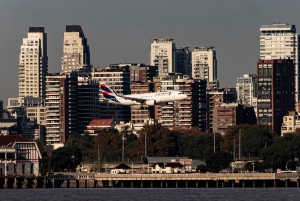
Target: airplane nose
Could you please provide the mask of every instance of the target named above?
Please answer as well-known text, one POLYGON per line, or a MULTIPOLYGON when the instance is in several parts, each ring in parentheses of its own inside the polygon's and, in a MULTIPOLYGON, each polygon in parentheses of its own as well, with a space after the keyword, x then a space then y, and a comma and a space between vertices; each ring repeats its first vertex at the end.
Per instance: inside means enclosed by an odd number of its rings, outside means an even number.
POLYGON ((188 96, 186 95, 184 95, 184 99, 187 99, 188 96))

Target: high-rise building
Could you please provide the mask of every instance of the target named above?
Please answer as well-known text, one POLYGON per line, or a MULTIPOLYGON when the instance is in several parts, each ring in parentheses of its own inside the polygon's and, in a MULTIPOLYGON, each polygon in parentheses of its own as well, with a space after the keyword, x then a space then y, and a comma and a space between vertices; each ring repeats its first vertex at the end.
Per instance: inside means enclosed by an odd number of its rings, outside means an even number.
POLYGON ((257 124, 263 124, 270 125, 275 133, 280 134, 283 117, 284 116, 288 115, 289 111, 293 111, 295 102, 295 89, 294 85, 295 73, 295 65, 292 59, 277 59, 275 60, 258 60, 256 70, 257 68, 257 120, 257 124))
POLYGON ((198 127, 200 131, 206 131, 206 123, 207 103, 206 96, 207 80, 204 80, 194 79, 194 83, 192 85, 192 127, 198 127))
POLYGON ((169 102, 163 105, 158 105, 157 112, 158 121, 165 127, 171 129, 176 128, 174 127, 190 129, 192 125, 192 103, 191 92, 192 88, 193 80, 188 77, 190 76, 182 76, 174 74, 173 76, 172 74, 166 78, 161 80, 160 83, 161 84, 160 89, 163 91, 169 90, 173 90, 180 91, 189 96, 184 100, 169 102))
POLYGON ((193 78, 196 79, 203 79, 207 80, 209 85, 209 82, 214 82, 217 78, 217 66, 216 51, 212 48, 214 47, 208 47, 204 46, 202 47, 195 47, 195 48, 192 52, 192 68, 191 73, 193 78))
POLYGON ((47 35, 44 31, 44 27, 29 27, 28 37, 23 39, 23 44, 22 42, 19 58, 19 97, 40 97, 45 98, 45 78, 48 71, 47 43, 47 35))
MULTIPOLYGON (((101 82, 105 82, 109 87, 117 92, 117 94, 124 95, 130 94, 130 71, 128 66, 122 67, 116 67, 110 66, 112 67, 105 67, 104 69, 100 68, 92 68, 91 77, 95 80, 101 84, 101 82)), ((99 119, 113 119, 117 124, 121 121, 126 122, 130 122, 130 108, 129 106, 110 104, 106 102, 103 96, 101 88, 99 92, 100 108, 100 114, 99 119)))
POLYGON ((68 138, 71 133, 77 132, 77 98, 77 77, 75 73, 63 75, 57 74, 51 74, 47 75, 46 80, 46 140, 47 144, 61 144, 65 142, 68 138))
POLYGON ((173 39, 166 39, 158 38, 154 40, 151 44, 150 61, 150 65, 153 66, 157 66, 158 68, 158 74, 161 75, 168 75, 168 73, 173 72, 175 71, 174 66, 175 68, 175 43, 173 43, 173 39))
MULTIPOLYGON (((150 115, 149 108, 154 106, 148 106, 144 105, 142 108, 141 105, 134 105, 132 106, 131 107, 131 120, 130 120, 133 125, 133 127, 135 130, 136 131, 140 130, 142 127, 150 121, 150 115)), ((131 82, 130 89, 131 87, 131 94, 138 94, 145 93, 149 93, 149 83, 147 82, 131 82)))
POLYGON ((191 59, 191 52, 188 47, 176 47, 175 54, 175 71, 176 73, 180 73, 183 75, 187 75, 191 76, 191 71, 190 67, 191 59))
POLYGON ((215 132, 223 135, 226 131, 227 127, 242 124, 249 124, 251 125, 256 124, 257 120, 255 115, 254 108, 248 105, 243 105, 236 103, 223 103, 218 105, 213 108, 213 132, 215 132))
POLYGON ((256 98, 257 95, 256 90, 257 92, 256 85, 256 77, 258 77, 254 74, 245 74, 242 76, 237 78, 236 88, 237 94, 237 101, 241 104, 247 104, 253 106, 253 98, 256 98))
MULTIPOLYGON (((275 23, 270 25, 262 25, 260 29, 260 59, 262 60, 285 59, 289 58, 293 60, 295 64, 295 104, 298 104, 299 96, 300 79, 299 78, 300 75, 299 70, 299 36, 296 32, 296 25, 290 25, 286 23, 275 23)), ((294 108, 297 110, 297 107, 294 108)))
POLYGON ((70 73, 73 71, 78 71, 84 69, 90 69, 90 52, 89 47, 87 43, 87 38, 85 38, 84 34, 80 25, 67 25, 66 28, 66 32, 64 32, 63 54, 62 59, 62 72, 66 73, 70 73))
POLYGON ((207 121, 206 126, 207 124, 207 130, 212 131, 213 129, 213 118, 215 118, 213 113, 214 107, 215 107, 223 103, 235 103, 237 97, 235 88, 223 88, 219 89, 216 89, 207 91, 207 115, 206 119, 207 121))
POLYGON ((99 118, 99 82, 91 78, 87 77, 78 77, 78 86, 77 101, 77 105, 78 131, 79 133, 83 133, 83 132, 87 127, 93 119, 95 119, 99 118))

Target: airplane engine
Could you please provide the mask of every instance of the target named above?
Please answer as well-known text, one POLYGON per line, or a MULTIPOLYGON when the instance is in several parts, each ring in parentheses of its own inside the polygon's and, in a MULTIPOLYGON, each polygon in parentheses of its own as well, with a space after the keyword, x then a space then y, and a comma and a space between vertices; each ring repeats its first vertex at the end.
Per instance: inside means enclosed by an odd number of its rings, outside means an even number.
POLYGON ((145 104, 149 106, 153 106, 156 105, 156 101, 154 100, 146 100, 145 104))

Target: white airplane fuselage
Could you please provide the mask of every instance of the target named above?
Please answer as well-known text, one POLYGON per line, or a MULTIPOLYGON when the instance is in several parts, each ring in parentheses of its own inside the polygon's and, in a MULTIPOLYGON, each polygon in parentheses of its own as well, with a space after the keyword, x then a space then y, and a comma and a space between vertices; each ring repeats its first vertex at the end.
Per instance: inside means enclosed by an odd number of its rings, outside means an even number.
POLYGON ((152 106, 156 104, 166 102, 183 100, 187 98, 187 95, 179 91, 171 91, 169 92, 158 92, 139 94, 135 94, 119 96, 115 96, 115 100, 113 100, 107 99, 109 100, 108 103, 123 105, 129 105, 127 106, 136 105, 141 105, 141 103, 137 101, 130 99, 125 99, 128 98, 135 98, 145 100, 145 104, 142 105, 147 105, 152 106))

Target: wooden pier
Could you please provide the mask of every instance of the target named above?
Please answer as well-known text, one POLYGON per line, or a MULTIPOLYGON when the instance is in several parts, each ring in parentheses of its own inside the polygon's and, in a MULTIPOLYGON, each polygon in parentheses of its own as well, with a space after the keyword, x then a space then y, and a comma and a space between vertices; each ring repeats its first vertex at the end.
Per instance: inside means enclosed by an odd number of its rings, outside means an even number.
POLYGON ((278 174, 274 173, 230 173, 226 174, 220 173, 204 173, 182 174, 123 174, 87 173, 55 173, 57 174, 46 176, 34 176, 30 175, 18 176, 0 176, 0 188, 109 188, 187 188, 222 188, 226 187, 233 188, 254 188, 258 187, 262 188, 289 187, 294 187, 299 188, 300 184, 300 174, 296 173, 282 173, 278 174))

